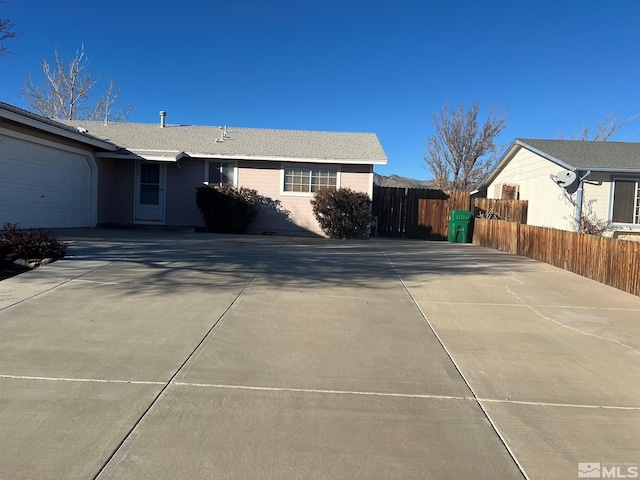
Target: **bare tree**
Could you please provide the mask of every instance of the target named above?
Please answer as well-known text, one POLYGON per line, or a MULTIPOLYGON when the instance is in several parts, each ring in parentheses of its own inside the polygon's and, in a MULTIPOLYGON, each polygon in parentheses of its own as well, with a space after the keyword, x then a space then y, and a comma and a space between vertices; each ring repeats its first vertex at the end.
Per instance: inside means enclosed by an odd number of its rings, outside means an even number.
POLYGON ((117 87, 115 81, 111 79, 105 91, 95 104, 92 111, 89 115, 89 120, 102 121, 106 124, 111 120, 115 122, 124 121, 128 118, 132 109, 132 105, 130 103, 125 106, 118 106, 120 99, 121 91, 121 87, 117 87))
POLYGON ((14 53, 3 45, 6 40, 16 38, 21 35, 14 30, 15 25, 8 20, 9 19, 0 18, 0 57, 6 55, 14 53))
MULTIPOLYGON (((596 125, 595 132, 592 136, 588 126, 583 127, 580 131, 572 132, 567 140, 592 141, 608 141, 612 135, 613 135, 639 116, 638 114, 632 116, 621 122, 620 116, 615 114, 615 111, 611 111, 604 116, 596 125)), ((566 139, 562 132, 558 135, 558 139, 566 139)))
POLYGON ((120 98, 120 88, 116 88, 116 83, 112 79, 103 95, 92 105, 91 98, 94 88, 99 83, 99 78, 92 75, 88 68, 88 59, 82 45, 72 60, 67 63, 55 47, 55 61, 51 65, 45 58, 41 61, 42 78, 35 80, 28 74, 22 87, 22 97, 34 111, 47 118, 71 120, 76 119, 100 119, 106 122, 116 117, 120 120, 126 119, 131 109, 130 105, 123 109, 114 108, 120 98))
POLYGON ((463 105, 459 105, 457 109, 450 109, 449 104, 445 103, 443 109, 436 114, 432 115, 432 123, 435 129, 435 134, 426 138, 426 150, 424 158, 427 168, 432 174, 438 188, 462 191, 470 190, 479 184, 496 161, 500 145, 495 145, 495 139, 506 126, 506 118, 508 113, 492 105, 483 125, 479 124, 478 117, 480 112, 478 103, 474 101, 470 109, 466 112, 463 105))

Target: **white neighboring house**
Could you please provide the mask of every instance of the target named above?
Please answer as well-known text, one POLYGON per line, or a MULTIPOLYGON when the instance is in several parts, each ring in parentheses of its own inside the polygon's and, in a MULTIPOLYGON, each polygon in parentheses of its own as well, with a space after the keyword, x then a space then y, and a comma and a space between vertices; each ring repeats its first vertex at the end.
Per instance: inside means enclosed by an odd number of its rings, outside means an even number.
POLYGON ((640 234, 640 143, 557 140, 516 139, 507 150, 479 188, 480 192, 493 199, 519 199, 528 201, 528 224, 571 231, 575 230, 580 215, 589 212, 598 219, 612 222, 611 230, 627 231, 636 229, 640 234), (574 172, 576 180, 566 188, 560 187, 558 174, 571 180, 574 176, 565 172, 574 172))

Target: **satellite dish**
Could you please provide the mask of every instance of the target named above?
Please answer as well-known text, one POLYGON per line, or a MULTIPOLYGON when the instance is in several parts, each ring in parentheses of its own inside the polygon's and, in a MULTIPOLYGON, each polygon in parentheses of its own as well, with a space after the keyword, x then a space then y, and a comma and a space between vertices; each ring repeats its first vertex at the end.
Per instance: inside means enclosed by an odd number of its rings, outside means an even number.
POLYGON ((551 175, 552 180, 559 186, 564 189, 569 193, 575 192, 577 188, 577 182, 578 178, 576 173, 573 171, 569 171, 565 170, 560 172, 555 175, 551 175))
POLYGON ((569 187, 577 180, 577 176, 575 172, 571 171, 562 171, 555 175, 555 180, 557 184, 561 187, 565 189, 569 187))

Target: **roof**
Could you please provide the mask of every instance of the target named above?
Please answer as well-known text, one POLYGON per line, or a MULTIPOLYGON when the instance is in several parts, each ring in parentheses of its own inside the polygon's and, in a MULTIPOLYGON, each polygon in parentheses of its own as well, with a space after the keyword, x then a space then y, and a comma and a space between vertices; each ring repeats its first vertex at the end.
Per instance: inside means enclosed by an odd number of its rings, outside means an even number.
POLYGON ((558 160, 577 170, 608 171, 633 170, 640 171, 640 143, 622 142, 555 140, 518 139, 515 141, 524 147, 536 152, 552 161, 558 160))
POLYGON ((170 125, 131 123, 108 123, 73 120, 64 122, 66 125, 88 129, 89 134, 114 144, 125 150, 118 153, 154 160, 176 161, 183 157, 246 159, 292 161, 357 163, 376 164, 387 164, 387 157, 376 135, 372 133, 355 133, 227 127, 179 125, 170 125))
POLYGON ((564 140, 522 139, 516 139, 502 156, 494 168, 485 179, 479 188, 486 188, 502 170, 518 150, 525 148, 557 164, 562 168, 574 171, 582 171, 622 173, 640 173, 640 143, 564 140))
POLYGON ((0 119, 5 119, 43 131, 65 137, 100 149, 112 151, 118 149, 115 145, 91 135, 80 132, 77 128, 49 119, 28 111, 0 101, 0 119))

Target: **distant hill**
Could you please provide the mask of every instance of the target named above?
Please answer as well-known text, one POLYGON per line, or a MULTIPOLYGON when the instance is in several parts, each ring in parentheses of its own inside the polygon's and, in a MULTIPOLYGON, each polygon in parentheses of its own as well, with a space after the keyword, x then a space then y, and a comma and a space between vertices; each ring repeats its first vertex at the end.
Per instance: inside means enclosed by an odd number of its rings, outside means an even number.
POLYGON ((373 183, 378 186, 406 188, 434 188, 433 181, 427 180, 419 180, 400 176, 393 174, 390 176, 385 176, 374 173, 373 183))

